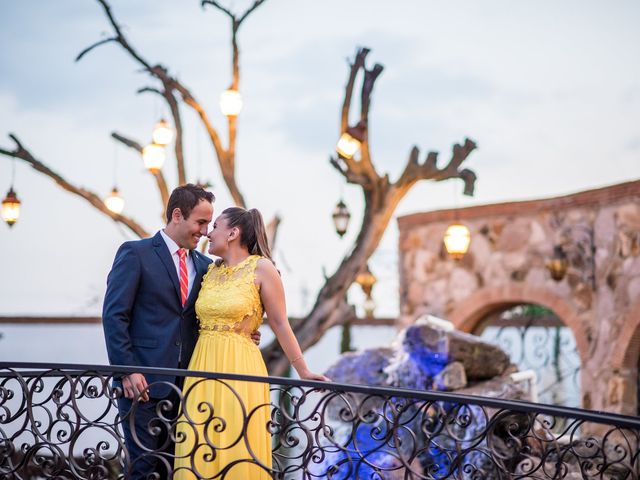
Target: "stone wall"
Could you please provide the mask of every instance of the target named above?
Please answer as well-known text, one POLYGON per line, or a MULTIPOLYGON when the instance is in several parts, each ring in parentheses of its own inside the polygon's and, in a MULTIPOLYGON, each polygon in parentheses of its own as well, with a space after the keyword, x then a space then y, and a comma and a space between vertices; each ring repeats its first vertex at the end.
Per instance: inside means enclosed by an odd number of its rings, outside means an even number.
POLYGON ((524 202, 515 202, 407 215, 399 219, 401 326, 406 326, 425 313, 451 320, 461 330, 472 331, 481 320, 491 313, 522 302, 539 304, 552 309, 573 332, 582 364, 581 379, 583 407, 593 409, 635 414, 638 359, 640 352, 640 180, 562 197, 524 202), (469 227, 472 237, 469 253, 460 262, 449 259, 442 242, 446 227, 457 219, 469 227), (562 245, 569 258, 569 271, 561 282, 554 281, 545 267, 555 245, 562 245))

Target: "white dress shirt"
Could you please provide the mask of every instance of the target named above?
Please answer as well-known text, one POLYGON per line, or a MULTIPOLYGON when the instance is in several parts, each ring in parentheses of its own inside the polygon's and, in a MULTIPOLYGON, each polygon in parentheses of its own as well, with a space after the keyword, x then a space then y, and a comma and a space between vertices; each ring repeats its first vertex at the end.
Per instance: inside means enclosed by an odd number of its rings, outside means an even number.
MULTIPOLYGON (((178 252, 180 248, 163 230, 159 231, 168 248, 175 266, 178 280, 180 279, 179 263, 180 259, 178 252)), ((196 272, 193 260, 188 250, 187 249, 186 262, 188 277, 188 295, 189 295, 195 280, 196 272)))

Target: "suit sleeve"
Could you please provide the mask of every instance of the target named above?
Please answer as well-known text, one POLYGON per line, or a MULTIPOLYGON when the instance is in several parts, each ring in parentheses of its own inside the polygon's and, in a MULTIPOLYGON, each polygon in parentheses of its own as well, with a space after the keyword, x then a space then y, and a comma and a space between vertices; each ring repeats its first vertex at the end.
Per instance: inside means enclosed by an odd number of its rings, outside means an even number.
POLYGON ((109 360, 112 365, 136 365, 135 358, 133 354, 129 328, 132 317, 132 313, 137 293, 141 275, 141 267, 139 258, 131 243, 124 243, 116 254, 112 268, 107 279, 107 288, 104 301, 102 318, 106 344, 109 360))

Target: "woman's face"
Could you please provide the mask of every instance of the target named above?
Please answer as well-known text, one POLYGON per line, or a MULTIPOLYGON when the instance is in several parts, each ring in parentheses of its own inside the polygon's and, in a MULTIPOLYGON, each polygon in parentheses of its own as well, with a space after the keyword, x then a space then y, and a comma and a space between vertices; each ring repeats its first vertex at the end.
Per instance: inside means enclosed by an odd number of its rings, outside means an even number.
POLYGON ((227 219, 224 215, 219 215, 214 222, 213 227, 207 236, 210 242, 208 252, 213 255, 220 256, 227 250, 230 237, 235 229, 229 227, 227 219))

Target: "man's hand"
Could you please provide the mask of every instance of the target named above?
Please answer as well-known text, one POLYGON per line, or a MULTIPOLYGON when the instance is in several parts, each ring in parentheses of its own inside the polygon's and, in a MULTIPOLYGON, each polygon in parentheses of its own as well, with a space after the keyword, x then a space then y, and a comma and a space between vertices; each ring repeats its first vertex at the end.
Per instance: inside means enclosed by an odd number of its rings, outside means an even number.
POLYGON ((250 334, 251 338, 255 344, 259 346, 260 345, 260 341, 261 335, 260 331, 256 330, 250 334))
POLYGON ((125 398, 133 400, 135 398, 140 395, 139 401, 145 402, 149 400, 148 390, 147 392, 148 385, 146 379, 143 374, 133 373, 123 377, 122 381, 125 398))

